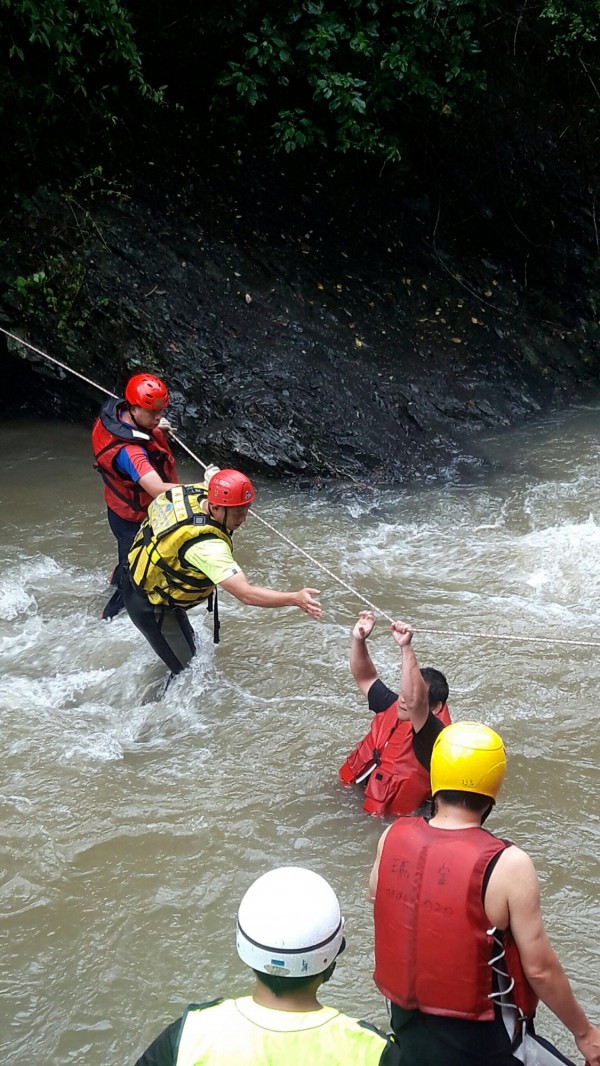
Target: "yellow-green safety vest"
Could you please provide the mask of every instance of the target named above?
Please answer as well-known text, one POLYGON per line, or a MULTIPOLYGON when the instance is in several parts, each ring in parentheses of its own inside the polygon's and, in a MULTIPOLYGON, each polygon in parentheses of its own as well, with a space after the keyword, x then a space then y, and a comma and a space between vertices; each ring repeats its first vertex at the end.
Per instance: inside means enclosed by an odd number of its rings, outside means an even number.
POLYGON ((385 1034, 367 1023, 357 1021, 330 1007, 310 1012, 285 1012, 258 1006, 250 996, 239 999, 219 1001, 200 1007, 190 1006, 182 1019, 176 1062, 176 1066, 249 1066, 304 1066, 325 1063, 329 1066, 377 1066, 390 1043, 385 1034))
POLYGON ((189 547, 203 538, 220 538, 232 549, 232 539, 225 527, 218 523, 201 509, 208 491, 204 485, 178 485, 156 497, 149 506, 148 513, 137 534, 128 557, 129 571, 134 585, 146 594, 150 602, 188 609, 205 600, 215 588, 213 582, 199 570, 186 564, 184 556, 189 547))

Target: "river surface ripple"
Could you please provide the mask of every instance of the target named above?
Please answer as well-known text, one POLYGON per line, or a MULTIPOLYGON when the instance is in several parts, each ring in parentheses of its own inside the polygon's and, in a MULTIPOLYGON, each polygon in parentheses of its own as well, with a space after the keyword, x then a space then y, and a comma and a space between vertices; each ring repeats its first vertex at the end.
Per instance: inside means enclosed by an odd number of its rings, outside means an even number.
MULTIPOLYGON (((348 672, 349 632, 362 602, 251 518, 236 538, 236 556, 252 580, 290 589, 312 584, 321 590, 324 620, 315 624, 297 611, 260 611, 221 595, 222 643, 215 649, 204 610, 192 611, 200 648, 192 668, 160 696, 166 671, 125 616, 109 625, 98 621, 116 551, 103 512, 100 481, 91 470, 87 429, 71 425, 13 422, 2 425, 0 652, 0 725, 2 737, 0 900, 2 951, 0 1048, 5 1062, 123 1066, 189 1003, 248 990, 247 973, 235 954, 234 921, 240 897, 256 875, 277 864, 307 864, 331 880, 342 900, 349 944, 324 998, 334 1005, 386 1025, 386 1008, 372 981, 372 917, 365 889, 382 823, 363 815, 358 795, 338 784, 337 768, 369 725, 369 714, 348 672)), ((509 774, 489 828, 527 847, 539 869, 548 930, 584 1006, 599 1023, 599 659, 597 648, 519 641, 524 635, 600 641, 600 500, 598 406, 593 405, 479 442, 481 464, 454 463, 444 479, 407 490, 384 491, 345 486, 310 495, 284 485, 259 485, 258 512, 384 612, 425 630, 414 638, 419 660, 448 674, 454 718, 482 719, 502 732, 509 752, 509 774)), ((370 646, 381 675, 391 686, 398 682, 398 655, 382 618, 370 646)), ((539 1029, 572 1055, 571 1038, 544 1010, 539 1029)), ((197 481, 198 467, 183 464, 181 475, 197 481)))

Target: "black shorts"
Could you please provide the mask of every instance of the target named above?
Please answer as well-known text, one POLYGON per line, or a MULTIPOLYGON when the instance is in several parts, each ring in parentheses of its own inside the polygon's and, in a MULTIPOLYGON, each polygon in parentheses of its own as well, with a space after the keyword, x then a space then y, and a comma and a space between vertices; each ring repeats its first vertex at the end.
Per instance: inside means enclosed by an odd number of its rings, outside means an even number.
POLYGON ((500 1014, 491 1022, 478 1022, 421 1013, 420 1011, 407 1011, 391 1003, 391 1025, 401 1050, 403 1066, 523 1066, 511 1053, 511 1043, 500 1014))

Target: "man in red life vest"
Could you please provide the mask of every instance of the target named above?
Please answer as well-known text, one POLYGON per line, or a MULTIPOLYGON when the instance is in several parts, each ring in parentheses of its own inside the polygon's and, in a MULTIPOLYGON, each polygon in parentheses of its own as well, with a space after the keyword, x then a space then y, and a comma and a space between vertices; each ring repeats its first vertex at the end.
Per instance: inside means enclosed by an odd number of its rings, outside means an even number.
MULTIPOLYGON (((481 828, 493 807, 507 768, 504 746, 498 734, 480 723, 458 722, 445 728, 436 740, 430 766, 435 815, 428 821, 422 818, 399 818, 382 835, 369 883, 369 897, 374 903, 375 949, 375 984, 391 1004, 391 1023, 406 1066, 508 1066, 523 1060, 516 1056, 522 1044, 536 1042, 532 1019, 539 998, 570 1031, 589 1066, 600 1066, 600 1029, 591 1024, 576 998, 548 938, 541 915, 539 882, 533 863, 524 851, 481 828)), ((544 1050, 545 1058, 532 1057, 531 1062, 566 1061, 544 1050)))
POLYGON ((400 696, 387 687, 380 679, 369 654, 366 642, 374 627, 375 617, 372 611, 362 611, 353 629, 350 662, 351 672, 361 691, 367 698, 374 717, 370 731, 349 756, 338 773, 343 784, 360 783, 364 788, 364 810, 373 815, 404 815, 417 811, 430 797, 430 759, 436 737, 450 719, 447 705, 448 685, 442 672, 429 668, 420 671, 412 643, 412 628, 399 621, 392 625, 392 633, 402 652, 402 691, 400 696))
POLYGON ((104 404, 92 430, 92 443, 96 467, 104 482, 104 497, 107 507, 109 525, 118 544, 118 565, 110 581, 116 590, 102 612, 102 619, 111 620, 124 606, 120 588, 120 581, 131 545, 152 499, 178 481, 174 458, 167 437, 168 423, 164 415, 169 399, 167 388, 159 378, 147 373, 133 375, 127 383, 124 400, 110 399, 104 404))

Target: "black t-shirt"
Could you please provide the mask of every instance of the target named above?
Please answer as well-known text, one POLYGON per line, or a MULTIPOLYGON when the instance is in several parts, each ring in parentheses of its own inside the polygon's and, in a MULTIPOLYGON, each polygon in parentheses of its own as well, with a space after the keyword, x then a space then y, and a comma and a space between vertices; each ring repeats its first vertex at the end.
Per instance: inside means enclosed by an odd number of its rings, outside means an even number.
MULTIPOLYGON (((430 771, 431 757, 435 740, 444 727, 443 722, 430 711, 427 719, 421 729, 417 732, 413 731, 413 748, 416 758, 426 770, 430 771)), ((386 686, 381 680, 377 679, 371 686, 368 693, 368 706, 375 714, 385 712, 398 698, 398 694, 386 686)))
POLYGON ((174 1066, 176 1059, 177 1047, 182 1018, 180 1018, 166 1027, 136 1062, 135 1066, 174 1066))

